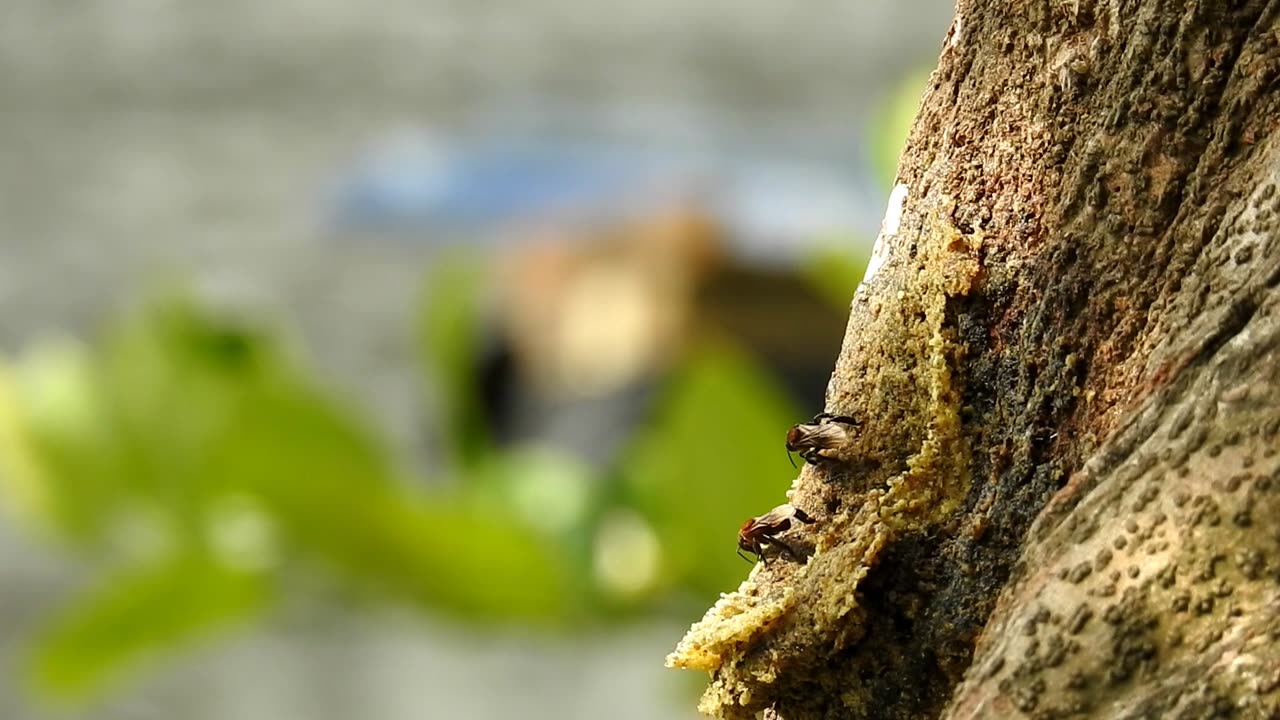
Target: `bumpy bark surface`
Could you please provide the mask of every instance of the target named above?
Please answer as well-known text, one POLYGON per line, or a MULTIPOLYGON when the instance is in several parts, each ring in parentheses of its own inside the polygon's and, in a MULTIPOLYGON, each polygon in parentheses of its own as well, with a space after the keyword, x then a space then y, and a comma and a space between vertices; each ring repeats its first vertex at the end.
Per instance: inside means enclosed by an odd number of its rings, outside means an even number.
POLYGON ((866 281, 857 291, 826 410, 864 420, 838 461, 804 468, 789 499, 819 521, 787 536, 813 553, 803 565, 782 557, 760 564, 738 591, 725 596, 680 644, 668 663, 712 672, 702 710, 725 717, 838 718, 1280 717, 1280 192, 1280 2, 1168 2, 1157 0, 1014 2, 961 0, 914 128, 866 281))

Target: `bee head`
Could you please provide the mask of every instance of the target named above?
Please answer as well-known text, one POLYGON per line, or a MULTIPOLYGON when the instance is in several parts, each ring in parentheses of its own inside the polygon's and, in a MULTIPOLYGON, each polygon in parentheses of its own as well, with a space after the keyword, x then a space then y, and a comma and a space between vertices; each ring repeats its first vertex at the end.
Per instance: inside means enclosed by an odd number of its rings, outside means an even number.
POLYGON ((789 451, 796 451, 801 449, 800 443, 804 434, 799 425, 791 427, 787 432, 786 437, 786 446, 789 451))

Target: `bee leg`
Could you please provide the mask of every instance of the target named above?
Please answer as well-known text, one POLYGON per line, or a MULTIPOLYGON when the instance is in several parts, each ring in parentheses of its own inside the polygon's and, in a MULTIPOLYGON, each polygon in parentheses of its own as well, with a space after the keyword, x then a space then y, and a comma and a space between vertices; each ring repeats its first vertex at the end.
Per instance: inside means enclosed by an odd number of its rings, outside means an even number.
POLYGON ((740 549, 737 553, 739 557, 740 557, 746 561, 751 563, 754 565, 758 560, 758 558, 755 560, 744 555, 742 550, 740 549))
MULTIPOLYGON (((783 552, 794 558, 796 557, 794 550, 789 544, 779 539, 776 536, 770 535, 765 538, 764 543, 768 546, 776 546, 783 552)), ((762 560, 767 560, 767 555, 762 554, 761 556, 762 560)))
POLYGON ((856 418, 849 416, 839 415, 823 412, 814 417, 812 424, 822 424, 834 422, 849 425, 860 426, 861 422, 856 418))

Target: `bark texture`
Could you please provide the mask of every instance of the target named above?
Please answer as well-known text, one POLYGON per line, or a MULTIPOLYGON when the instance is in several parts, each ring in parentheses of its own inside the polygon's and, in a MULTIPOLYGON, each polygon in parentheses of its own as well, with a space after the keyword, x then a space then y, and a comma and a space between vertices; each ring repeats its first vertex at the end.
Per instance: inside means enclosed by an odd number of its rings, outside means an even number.
POLYGON ((867 278, 856 294, 825 410, 863 419, 863 427, 836 461, 805 467, 788 496, 818 521, 787 536, 813 552, 804 565, 782 557, 763 564, 691 629, 668 663, 712 672, 702 710, 725 717, 836 718, 1129 718, 1280 717, 1280 193, 1280 2, 1048 1, 961 0, 912 133, 867 278))

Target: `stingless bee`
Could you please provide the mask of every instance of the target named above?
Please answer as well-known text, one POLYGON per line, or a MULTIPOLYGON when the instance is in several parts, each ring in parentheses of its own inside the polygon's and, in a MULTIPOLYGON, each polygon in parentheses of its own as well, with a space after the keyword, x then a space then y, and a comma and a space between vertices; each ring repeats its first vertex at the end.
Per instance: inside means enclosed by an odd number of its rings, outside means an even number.
POLYGON ((820 413, 809 423, 798 424, 789 429, 786 436, 786 446, 790 460, 792 452, 797 452, 807 463, 817 465, 822 459, 835 459, 837 452, 851 441, 851 429, 861 424, 857 419, 847 416, 838 416, 827 413, 820 413))
POLYGON ((794 558, 799 558, 792 547, 776 536, 792 528, 793 520, 806 524, 811 524, 815 522, 807 513, 789 504, 782 504, 763 515, 746 520, 738 532, 739 556, 746 560, 751 560, 741 553, 749 552, 760 558, 764 557, 763 549, 765 545, 774 544, 782 548, 794 558))

